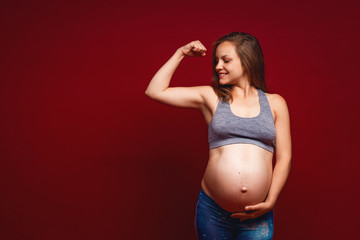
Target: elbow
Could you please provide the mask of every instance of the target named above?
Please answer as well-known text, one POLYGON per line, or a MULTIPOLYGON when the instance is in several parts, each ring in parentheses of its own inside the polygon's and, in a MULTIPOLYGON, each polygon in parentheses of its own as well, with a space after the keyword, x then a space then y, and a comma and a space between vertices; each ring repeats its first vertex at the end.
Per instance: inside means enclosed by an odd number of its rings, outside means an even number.
POLYGON ((289 165, 289 171, 291 168, 292 164, 292 160, 290 158, 289 165))
POLYGON ((156 98, 154 93, 147 90, 146 89, 145 94, 146 96, 152 99, 155 99, 156 98))
POLYGON ((149 96, 149 94, 147 90, 145 90, 145 95, 148 96, 149 96))
POLYGON ((145 95, 151 98, 152 98, 152 96, 151 92, 147 89, 145 91, 145 95))
POLYGON ((151 91, 148 89, 146 89, 145 94, 147 96, 152 99, 156 100, 161 98, 161 95, 162 91, 152 90, 151 91))
POLYGON ((276 162, 278 164, 288 168, 290 170, 291 168, 292 158, 290 155, 288 156, 277 157, 276 162))
POLYGON ((291 156, 286 163, 287 163, 287 169, 289 173, 291 169, 291 165, 292 161, 291 160, 291 156))

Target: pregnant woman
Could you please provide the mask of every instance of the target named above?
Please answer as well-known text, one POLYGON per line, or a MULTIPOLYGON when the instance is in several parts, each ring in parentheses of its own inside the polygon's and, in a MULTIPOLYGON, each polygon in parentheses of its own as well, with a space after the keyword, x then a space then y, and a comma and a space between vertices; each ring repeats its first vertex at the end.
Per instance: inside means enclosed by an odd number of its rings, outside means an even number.
POLYGON ((177 49, 174 55, 158 70, 147 87, 145 94, 154 100, 177 107, 193 108, 201 111, 208 127, 209 159, 201 184, 201 188, 198 201, 196 206, 195 227, 198 239, 232 239, 236 240, 245 239, 272 239, 273 233, 273 208, 280 193, 286 182, 291 167, 291 141, 289 113, 285 99, 277 94, 269 94, 265 83, 263 54, 257 39, 252 35, 241 32, 234 32, 220 38, 215 42, 213 52, 213 73, 212 86, 174 87, 169 87, 171 78, 179 64, 184 57, 205 57, 207 48, 199 41, 193 41, 177 49), (274 151, 276 155, 276 161, 273 169, 272 163, 274 151))

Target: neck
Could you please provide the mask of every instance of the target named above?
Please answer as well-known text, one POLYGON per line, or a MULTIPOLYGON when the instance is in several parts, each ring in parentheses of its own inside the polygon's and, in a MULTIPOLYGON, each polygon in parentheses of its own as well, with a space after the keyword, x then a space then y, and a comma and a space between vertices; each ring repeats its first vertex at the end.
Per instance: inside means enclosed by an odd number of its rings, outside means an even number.
POLYGON ((256 96, 257 96, 257 90, 254 86, 250 86, 250 84, 249 82, 245 82, 242 84, 234 85, 232 89, 232 94, 235 99, 245 99, 249 97, 256 96))

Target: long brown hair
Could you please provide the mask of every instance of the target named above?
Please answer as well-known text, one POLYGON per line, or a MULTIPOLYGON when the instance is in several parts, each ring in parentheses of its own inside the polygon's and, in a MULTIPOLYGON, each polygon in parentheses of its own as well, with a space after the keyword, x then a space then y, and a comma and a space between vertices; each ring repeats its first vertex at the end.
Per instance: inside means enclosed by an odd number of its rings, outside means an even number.
POLYGON ((233 97, 231 93, 232 86, 231 84, 225 85, 219 85, 219 77, 216 71, 216 50, 219 45, 223 42, 227 41, 232 43, 235 45, 237 54, 240 58, 244 73, 248 75, 250 81, 250 85, 260 89, 265 92, 269 91, 268 90, 265 81, 264 61, 263 56, 262 50, 258 41, 255 37, 250 34, 242 32, 233 32, 229 34, 222 37, 216 41, 213 45, 213 69, 212 86, 220 100, 226 101, 230 100, 233 101, 233 97))

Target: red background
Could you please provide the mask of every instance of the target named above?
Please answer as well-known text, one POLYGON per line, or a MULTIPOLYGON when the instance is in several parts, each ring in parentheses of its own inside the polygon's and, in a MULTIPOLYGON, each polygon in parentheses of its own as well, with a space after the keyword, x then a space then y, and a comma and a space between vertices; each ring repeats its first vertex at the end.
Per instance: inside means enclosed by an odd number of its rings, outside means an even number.
POLYGON ((271 92, 280 94, 286 99, 290 111, 293 146, 293 160, 291 173, 275 207, 275 228, 274 239, 352 239, 358 235, 359 157, 359 95, 358 90, 359 22, 357 1, 343 1, 339 3, 302 1, 214 1, 149 2, 148 1, 74 1, 70 3, 47 1, 2 1, 0 8, 1 43, 0 86, 1 99, 0 170, 0 239, 196 239, 194 225, 195 207, 208 155, 207 130, 202 114, 194 110, 170 107, 147 98, 144 92, 153 75, 172 55, 176 49, 193 40, 199 40, 209 49, 205 58, 185 58, 174 75, 170 86, 211 85, 211 44, 220 37, 234 31, 248 32, 257 37, 261 44, 265 57, 267 83, 271 92))

